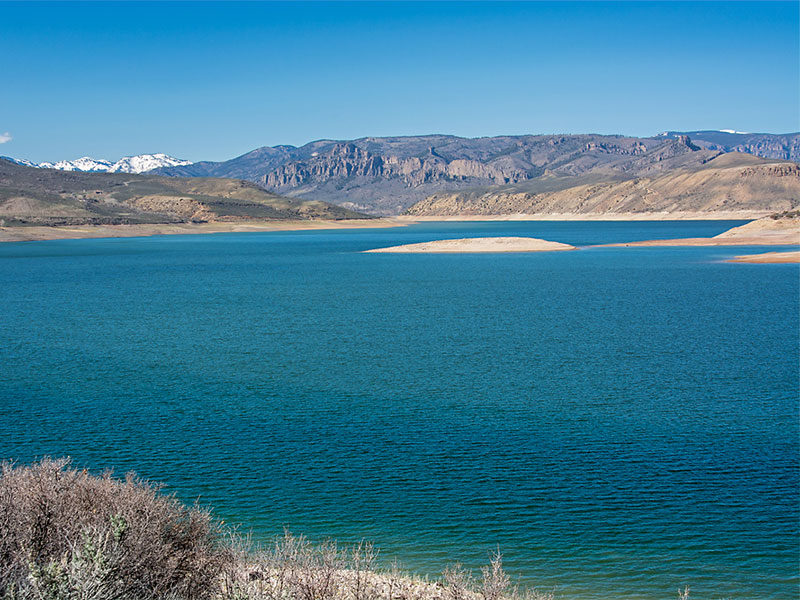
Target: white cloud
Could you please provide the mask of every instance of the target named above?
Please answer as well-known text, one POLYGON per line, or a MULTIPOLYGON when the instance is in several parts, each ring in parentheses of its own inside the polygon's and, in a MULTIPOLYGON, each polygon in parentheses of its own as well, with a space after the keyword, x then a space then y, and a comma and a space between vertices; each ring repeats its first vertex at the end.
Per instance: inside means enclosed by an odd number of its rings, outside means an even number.
POLYGON ((2 144, 10 141, 13 139, 10 133, 9 132, 5 132, 5 133, 0 134, 0 144, 2 144))

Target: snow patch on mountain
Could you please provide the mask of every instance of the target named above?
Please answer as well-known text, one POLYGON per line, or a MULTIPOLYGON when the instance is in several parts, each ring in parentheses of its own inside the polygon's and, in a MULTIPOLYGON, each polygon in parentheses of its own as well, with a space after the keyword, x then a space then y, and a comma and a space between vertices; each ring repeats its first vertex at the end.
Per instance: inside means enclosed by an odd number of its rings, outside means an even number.
POLYGON ((37 168, 43 168, 67 171, 98 172, 127 173, 141 173, 162 167, 183 166, 192 164, 192 162, 172 157, 162 153, 123 157, 115 162, 102 159, 95 159, 88 157, 84 157, 71 161, 46 162, 38 163, 22 159, 15 159, 8 157, 3 157, 17 164, 37 168))
POLYGON ((175 158, 162 153, 152 154, 124 157, 112 165, 108 172, 140 173, 161 167, 182 166, 193 164, 192 162, 175 158))

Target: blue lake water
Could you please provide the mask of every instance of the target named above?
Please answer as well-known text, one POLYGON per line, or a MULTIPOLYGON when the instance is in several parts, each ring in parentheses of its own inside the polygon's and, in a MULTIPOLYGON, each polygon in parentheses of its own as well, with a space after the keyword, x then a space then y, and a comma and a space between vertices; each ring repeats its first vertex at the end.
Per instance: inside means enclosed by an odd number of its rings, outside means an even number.
POLYGON ((293 532, 348 542, 366 537, 413 572, 435 574, 454 560, 478 567, 498 545, 513 577, 569 598, 675 598, 678 586, 691 585, 693 598, 794 599, 798 597, 800 490, 798 404, 799 266, 724 264, 725 258, 766 248, 594 248, 562 253, 465 255, 363 254, 369 248, 455 237, 524 235, 580 245, 648 239, 716 235, 738 222, 557 223, 504 223, 432 223, 401 228, 59 241, 0 245, 0 457, 30 461, 43 455, 72 456, 77 464, 95 469, 133 470, 191 501, 197 498, 263 540, 289 526, 293 532))

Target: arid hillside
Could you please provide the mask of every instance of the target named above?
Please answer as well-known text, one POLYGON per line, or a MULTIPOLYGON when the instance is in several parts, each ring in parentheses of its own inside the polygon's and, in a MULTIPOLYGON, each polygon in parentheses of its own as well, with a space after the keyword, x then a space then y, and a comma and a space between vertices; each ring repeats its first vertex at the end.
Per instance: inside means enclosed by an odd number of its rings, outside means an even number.
POLYGON ((303 219, 345 219, 364 216, 341 207, 318 201, 287 198, 266 191, 251 182, 231 179, 196 178, 176 178, 118 173, 85 173, 31 168, 0 159, 0 226, 31 225, 96 225, 154 223, 169 223, 303 219))
POLYGON ((560 176, 599 175, 606 177, 634 177, 699 165, 718 155, 721 151, 699 148, 687 136, 646 138, 589 134, 585 135, 533 135, 471 138, 442 135, 379 138, 371 137, 348 141, 320 140, 297 148, 290 146, 263 147, 226 162, 204 162, 155 170, 159 174, 183 177, 235 177, 250 180, 273 192, 294 197, 320 199, 363 212, 387 215, 399 214, 416 202, 436 192, 495 185, 514 184, 536 180, 546 173, 554 173, 560 176))
POLYGON ((800 165, 788 161, 764 159, 739 153, 721 154, 702 165, 634 177, 625 177, 621 174, 593 174, 570 176, 548 173, 532 181, 516 184, 437 193, 415 204, 407 211, 407 215, 420 216, 538 214, 657 213, 757 211, 777 212, 791 210, 800 205, 800 165))

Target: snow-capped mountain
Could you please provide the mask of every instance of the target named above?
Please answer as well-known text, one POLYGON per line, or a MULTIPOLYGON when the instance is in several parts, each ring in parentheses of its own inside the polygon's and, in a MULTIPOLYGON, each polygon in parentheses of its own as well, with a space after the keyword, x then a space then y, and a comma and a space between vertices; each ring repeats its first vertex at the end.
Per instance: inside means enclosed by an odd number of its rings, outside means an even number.
POLYGON ((113 162, 107 160, 84 157, 71 161, 46 162, 38 163, 22 159, 15 159, 8 157, 2 157, 21 165, 38 168, 54 169, 68 171, 101 172, 141 173, 161 167, 184 166, 192 164, 191 161, 181 160, 162 153, 123 157, 119 161, 113 162))
POLYGON ((184 166, 192 164, 191 161, 178 159, 162 153, 156 154, 149 154, 126 157, 121 158, 108 169, 109 172, 140 173, 148 171, 157 168, 171 166, 184 166))
POLYGON ((27 166, 34 166, 38 168, 45 168, 69 171, 100 172, 107 172, 115 164, 107 160, 98 160, 87 157, 83 157, 72 161, 59 161, 55 163, 45 162, 27 166))

